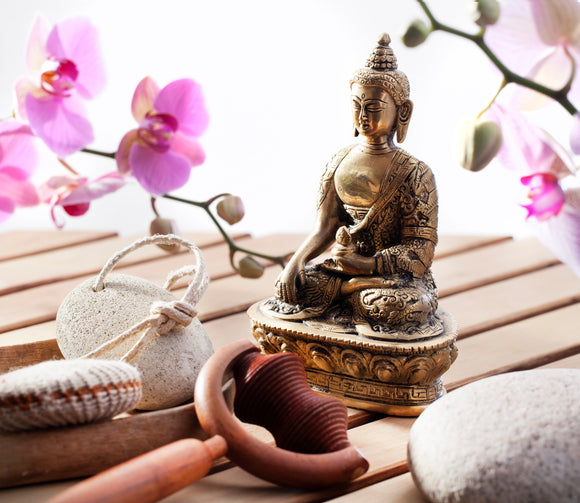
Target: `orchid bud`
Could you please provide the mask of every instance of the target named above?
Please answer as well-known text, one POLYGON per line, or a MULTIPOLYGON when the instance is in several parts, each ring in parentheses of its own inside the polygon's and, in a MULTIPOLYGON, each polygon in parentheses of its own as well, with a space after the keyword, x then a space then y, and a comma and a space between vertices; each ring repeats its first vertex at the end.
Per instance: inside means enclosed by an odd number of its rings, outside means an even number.
POLYGON ((415 19, 417 20, 412 21, 401 38, 405 46, 410 47, 414 47, 418 46, 424 42, 427 38, 431 31, 431 28, 425 24, 425 22, 419 19, 415 19))
POLYGON ((237 196, 229 195, 221 199, 217 205, 217 212, 220 217, 231 225, 241 221, 245 213, 243 202, 241 198, 237 196))
POLYGON ((241 259, 238 265, 238 272, 242 277, 255 279, 261 277, 264 272, 264 266, 252 257, 248 255, 241 259))
POLYGON ((459 161, 462 166, 467 170, 476 172, 481 170, 490 163, 499 151, 502 145, 502 135, 501 130, 498 124, 492 121, 477 120, 465 123, 462 132, 462 140, 460 144, 459 161))
MULTIPOLYGON (((153 235, 159 234, 163 235, 172 234, 178 235, 179 233, 177 226, 174 220, 169 219, 160 217, 156 217, 150 224, 150 234, 153 235)), ((170 253, 176 253, 179 249, 179 244, 157 244, 160 248, 170 253)))
POLYGON ((476 24, 483 28, 489 25, 493 25, 498 21, 500 13, 500 7, 497 0, 475 0, 473 18, 476 24))

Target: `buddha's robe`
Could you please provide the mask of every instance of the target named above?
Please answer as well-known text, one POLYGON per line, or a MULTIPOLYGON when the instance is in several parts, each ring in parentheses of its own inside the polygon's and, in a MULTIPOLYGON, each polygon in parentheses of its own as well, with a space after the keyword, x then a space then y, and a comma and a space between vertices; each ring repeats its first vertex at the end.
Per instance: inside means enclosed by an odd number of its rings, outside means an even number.
POLYGON ((376 272, 374 276, 353 277, 339 271, 332 260, 306 267, 305 282, 297 291, 298 306, 279 307, 278 315, 285 318, 304 319, 322 315, 338 303, 350 305, 355 322, 366 321, 370 326, 381 325, 395 326, 425 324, 437 309, 437 292, 430 270, 437 241, 437 194, 433 174, 428 166, 401 149, 395 153, 381 183, 378 199, 369 208, 348 206, 339 199, 334 183, 334 175, 337 168, 353 147, 349 147, 337 153, 329 163, 321 181, 319 201, 319 211, 325 212, 325 205, 338 205, 341 209, 340 222, 347 230, 356 252, 363 256, 375 258, 376 272), (341 286, 346 280, 355 286, 358 281, 362 285, 346 298, 341 296, 341 286), (368 288, 369 278, 385 285, 368 288))

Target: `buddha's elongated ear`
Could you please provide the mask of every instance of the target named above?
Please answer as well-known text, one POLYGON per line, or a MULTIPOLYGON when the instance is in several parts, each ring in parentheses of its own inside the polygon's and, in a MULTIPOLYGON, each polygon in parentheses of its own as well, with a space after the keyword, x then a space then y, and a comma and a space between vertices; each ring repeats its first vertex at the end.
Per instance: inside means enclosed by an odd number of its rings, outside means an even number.
POLYGON ((413 109, 413 104, 411 100, 407 99, 398 107, 397 115, 396 132, 397 143, 402 143, 406 137, 408 127, 412 113, 413 109))
POLYGON ((354 137, 358 137, 359 136, 359 132, 356 126, 356 125, 353 126, 354 130, 353 133, 354 137))

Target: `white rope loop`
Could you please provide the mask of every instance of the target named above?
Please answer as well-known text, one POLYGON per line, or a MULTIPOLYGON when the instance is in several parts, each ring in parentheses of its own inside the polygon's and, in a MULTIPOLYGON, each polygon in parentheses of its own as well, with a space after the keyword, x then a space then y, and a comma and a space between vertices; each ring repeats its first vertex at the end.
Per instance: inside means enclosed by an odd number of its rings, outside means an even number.
POLYGON ((128 254, 144 246, 152 244, 182 245, 196 256, 197 266, 186 266, 179 270, 170 274, 164 287, 168 289, 176 280, 187 275, 192 275, 193 277, 182 299, 168 302, 155 302, 151 307, 150 316, 82 357, 89 358, 98 356, 107 350, 117 346, 130 337, 138 333, 143 332, 139 339, 123 357, 121 361, 128 361, 137 355, 140 349, 155 335, 164 335, 176 326, 188 326, 197 315, 195 307, 209 284, 209 278, 206 268, 205 260, 200 250, 194 244, 175 235, 153 235, 139 240, 115 254, 105 265, 97 277, 93 286, 95 293, 105 289, 105 279, 119 261, 128 254))

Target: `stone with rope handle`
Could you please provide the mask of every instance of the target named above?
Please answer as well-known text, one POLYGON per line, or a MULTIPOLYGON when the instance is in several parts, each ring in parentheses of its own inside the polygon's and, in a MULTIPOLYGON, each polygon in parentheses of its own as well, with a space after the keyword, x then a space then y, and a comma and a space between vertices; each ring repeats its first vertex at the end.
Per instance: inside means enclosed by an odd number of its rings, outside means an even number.
POLYGON ((143 410, 155 410, 174 406, 191 400, 196 379, 201 367, 213 352, 212 344, 197 316, 196 306, 208 286, 209 280, 203 255, 193 243, 173 235, 158 235, 141 239, 113 255, 96 277, 86 280, 71 291, 63 301, 57 313, 56 334, 58 344, 65 358, 97 358, 121 360, 130 363, 139 369, 142 377, 143 396, 135 408, 143 410), (112 272, 115 266, 128 254, 151 244, 180 244, 195 256, 196 265, 189 265, 169 274, 166 284, 162 287, 142 278, 112 272), (192 277, 181 299, 176 298, 168 289, 178 280, 186 276, 192 277))

